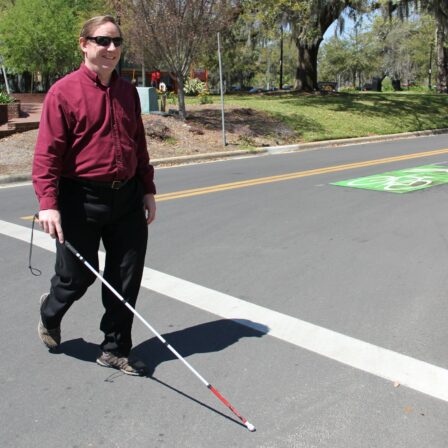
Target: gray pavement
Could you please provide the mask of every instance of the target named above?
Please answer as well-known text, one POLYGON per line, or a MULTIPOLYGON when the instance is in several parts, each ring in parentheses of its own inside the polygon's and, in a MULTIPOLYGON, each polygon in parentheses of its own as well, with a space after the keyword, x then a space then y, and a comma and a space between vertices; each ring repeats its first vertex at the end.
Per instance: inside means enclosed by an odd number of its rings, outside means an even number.
MULTIPOLYGON (((134 379, 97 366, 94 362, 101 336, 98 329, 101 308, 98 282, 70 311, 63 323, 63 343, 59 354, 49 354, 37 339, 38 296, 47 289, 53 263, 53 253, 36 246, 33 262, 44 274, 33 278, 27 271, 28 244, 0 233, 0 271, 3 287, 0 328, 7 368, 0 373, 1 413, 7 423, 0 433, 0 446, 25 447, 141 446, 146 447, 262 447, 395 448, 446 447, 448 402, 361 370, 221 317, 221 303, 213 314, 143 287, 137 308, 258 430, 252 434, 180 363, 137 321, 134 327, 135 352, 153 368, 153 378, 134 379)), ((401 195, 332 186, 331 182, 448 160, 448 153, 414 159, 403 158, 413 153, 448 148, 447 138, 443 135, 396 141, 251 158, 157 170, 157 182, 161 198, 166 193, 402 155, 402 161, 353 168, 191 197, 159 201, 157 222, 151 226, 147 267, 242 300, 249 305, 271 310, 448 370, 446 276, 447 225, 446 185, 401 195)), ((36 207, 31 185, 0 189, 2 221, 30 227, 21 217, 31 215, 36 207)))

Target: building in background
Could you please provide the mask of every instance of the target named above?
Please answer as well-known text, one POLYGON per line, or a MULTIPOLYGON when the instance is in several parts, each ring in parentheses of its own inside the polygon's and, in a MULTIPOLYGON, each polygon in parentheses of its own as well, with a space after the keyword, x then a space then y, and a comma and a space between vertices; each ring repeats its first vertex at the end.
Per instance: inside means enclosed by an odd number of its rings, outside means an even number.
MULTIPOLYGON (((177 80, 174 74, 168 71, 162 70, 146 70, 142 71, 142 66, 124 63, 121 72, 121 76, 131 82, 134 80, 135 85, 138 86, 154 87, 158 89, 161 82, 162 82, 166 85, 167 91, 177 91, 177 80), (143 72, 144 74, 144 80, 143 77, 143 72)), ((203 82, 208 86, 208 69, 198 69, 192 68, 190 71, 190 78, 194 79, 195 78, 203 82)))

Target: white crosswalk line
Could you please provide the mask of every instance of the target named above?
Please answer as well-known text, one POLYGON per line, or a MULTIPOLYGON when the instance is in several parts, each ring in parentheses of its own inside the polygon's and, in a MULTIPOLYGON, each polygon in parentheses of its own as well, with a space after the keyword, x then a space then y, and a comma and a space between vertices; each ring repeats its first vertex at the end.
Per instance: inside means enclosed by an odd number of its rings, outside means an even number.
MULTIPOLYGON (((151 290, 221 317, 229 319, 263 332, 274 337, 326 357, 385 379, 390 380, 436 398, 448 401, 448 370, 416 359, 333 331, 237 298, 149 268, 144 268, 142 287, 151 290)), ((0 234, 29 243, 30 237, 30 228, 0 220, 0 234)), ((49 236, 40 231, 34 231, 34 245, 53 252, 55 251, 55 243, 49 236)), ((104 267, 104 253, 100 252, 100 267, 104 267)))

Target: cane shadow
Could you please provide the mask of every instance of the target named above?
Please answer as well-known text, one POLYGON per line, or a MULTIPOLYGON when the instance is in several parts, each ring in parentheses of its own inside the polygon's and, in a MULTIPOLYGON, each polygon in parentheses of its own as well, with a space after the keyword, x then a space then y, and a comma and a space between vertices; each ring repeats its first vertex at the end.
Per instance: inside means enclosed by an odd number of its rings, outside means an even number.
MULTIPOLYGON (((240 339, 248 337, 261 337, 268 333, 269 328, 262 324, 243 319, 233 320, 222 319, 215 321, 209 322, 169 333, 162 334, 162 337, 184 358, 194 354, 215 352, 220 351, 238 342, 240 339)), ((148 369, 148 376, 152 376, 159 365, 165 362, 178 359, 156 336, 134 347, 133 354, 142 360, 146 365, 148 369)))

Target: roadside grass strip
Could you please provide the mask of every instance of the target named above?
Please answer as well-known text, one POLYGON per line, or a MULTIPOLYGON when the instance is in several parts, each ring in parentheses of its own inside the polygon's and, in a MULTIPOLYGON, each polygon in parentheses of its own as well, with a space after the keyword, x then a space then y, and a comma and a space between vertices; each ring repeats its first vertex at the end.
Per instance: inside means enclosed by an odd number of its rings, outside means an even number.
MULTIPOLYGON (((341 363, 374 375, 439 399, 448 401, 448 370, 428 363, 316 325, 299 319, 243 300, 158 271, 145 267, 142 282, 142 287, 210 313, 233 321, 299 347, 341 363)), ((0 220, 0 234, 28 243, 30 239, 30 228, 0 220)), ((46 234, 40 231, 34 231, 34 242, 35 246, 55 253, 55 242, 46 234)), ((101 270, 104 266, 105 254, 100 251, 99 256, 101 270)))
POLYGON ((448 183, 448 162, 436 163, 438 164, 425 165, 413 168, 387 172, 380 174, 359 178, 335 182, 330 184, 332 185, 363 189, 396 193, 406 193, 436 186, 448 183))

